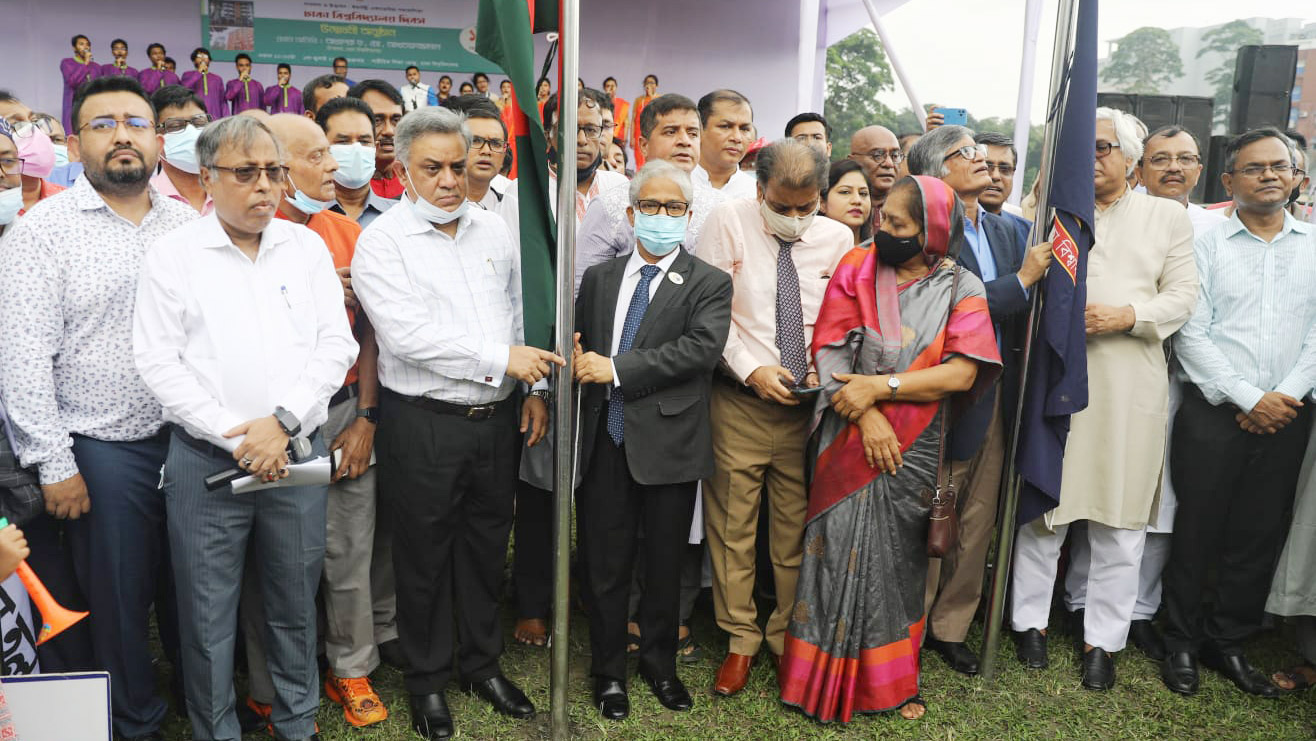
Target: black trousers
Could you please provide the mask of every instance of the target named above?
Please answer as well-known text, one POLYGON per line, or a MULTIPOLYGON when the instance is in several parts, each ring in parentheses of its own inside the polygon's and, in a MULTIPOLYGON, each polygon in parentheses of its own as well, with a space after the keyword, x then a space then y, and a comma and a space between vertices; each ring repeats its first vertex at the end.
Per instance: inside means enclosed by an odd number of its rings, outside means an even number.
POLYGON ((624 445, 618 448, 607 434, 605 418, 600 416, 590 463, 576 496, 578 525, 582 536, 577 542, 583 557, 592 657, 590 674, 625 681, 629 592, 638 547, 644 547, 645 585, 637 616, 641 637, 638 656, 642 670, 659 679, 675 677, 675 657, 679 620, 681 560, 687 544, 697 483, 693 482, 664 485, 641 485, 631 479, 624 445), (642 523, 645 537, 639 537, 642 523))
POLYGON ((498 674, 503 644, 499 607, 501 584, 513 514, 517 469, 517 405, 510 400, 501 403, 493 416, 480 422, 421 409, 387 391, 381 398, 381 421, 377 435, 380 495, 388 500, 394 518, 393 555, 397 597, 397 623, 400 645, 408 663, 404 685, 411 694, 441 693, 453 673, 455 637, 460 633, 460 652, 455 661, 463 680, 479 682, 498 674))
POLYGON ((516 486, 514 535, 513 576, 516 598, 517 619, 549 619, 552 612, 553 580, 554 573, 552 540, 554 529, 554 494, 518 479, 516 486))
POLYGON ((1239 653, 1242 642, 1259 631, 1275 565, 1286 537, 1298 476, 1310 429, 1310 417, 1306 408, 1299 410, 1297 419, 1274 435, 1254 435, 1241 430, 1235 419, 1238 410, 1228 403, 1215 406, 1206 401, 1195 387, 1188 386, 1175 420, 1170 459, 1170 473, 1178 501, 1169 561, 1164 573, 1165 638, 1171 650, 1195 653, 1204 645, 1224 653, 1239 653), (1216 577, 1213 584, 1207 582, 1213 571, 1216 577))

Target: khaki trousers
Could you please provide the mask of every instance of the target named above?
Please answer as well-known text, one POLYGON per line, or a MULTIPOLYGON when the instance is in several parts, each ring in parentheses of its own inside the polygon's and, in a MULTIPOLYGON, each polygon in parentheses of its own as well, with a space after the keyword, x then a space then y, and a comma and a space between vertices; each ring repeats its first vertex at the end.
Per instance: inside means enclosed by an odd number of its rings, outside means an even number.
POLYGON ((993 415, 983 442, 977 453, 967 461, 950 461, 950 471, 959 493, 958 505, 960 521, 959 540, 954 550, 943 559, 930 559, 925 597, 930 635, 942 641, 964 642, 982 594, 986 560, 995 527, 1005 448, 1004 422, 1001 416, 1001 390, 998 385, 993 415))
POLYGON ((785 406, 752 397, 719 381, 714 384, 711 402, 712 439, 716 473, 705 484, 705 531, 713 574, 714 609, 718 625, 730 635, 729 651, 753 657, 766 639, 771 652, 780 656, 794 603, 797 579, 802 557, 802 537, 807 509, 807 490, 805 482, 805 452, 813 403, 807 401, 797 406, 785 406), (766 501, 769 508, 769 550, 778 602, 763 632, 758 626, 754 596, 755 574, 755 550, 760 503, 766 501))

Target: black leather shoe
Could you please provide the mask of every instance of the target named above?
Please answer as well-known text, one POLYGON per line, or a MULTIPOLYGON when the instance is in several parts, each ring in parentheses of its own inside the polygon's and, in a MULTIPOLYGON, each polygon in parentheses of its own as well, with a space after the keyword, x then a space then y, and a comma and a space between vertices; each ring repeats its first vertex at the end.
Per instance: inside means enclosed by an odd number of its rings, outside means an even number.
POLYGON ((515 685, 503 675, 499 674, 479 682, 463 684, 464 691, 478 695, 490 703, 499 713, 518 719, 527 719, 534 716, 535 708, 525 694, 515 685))
POLYGON ((1111 689, 1115 683, 1115 666, 1113 657, 1103 649, 1094 647, 1084 654, 1082 664, 1082 674, 1081 683, 1084 688, 1097 691, 1103 691, 1111 689))
POLYGON ((645 672, 641 671, 640 675, 646 681, 654 695, 663 706, 673 711, 689 711, 693 705, 692 698, 684 685, 678 677, 674 676, 663 679, 652 678, 645 672))
POLYGON ((1157 627, 1149 620, 1134 620, 1130 623, 1129 638, 1134 646, 1146 656, 1155 661, 1161 661, 1165 659, 1168 652, 1162 635, 1157 627))
POLYGON ((1265 698, 1278 698, 1282 692, 1267 677, 1250 665, 1245 656, 1240 653, 1223 654, 1217 651, 1205 651, 1200 659, 1202 664, 1226 677, 1244 692, 1265 698))
POLYGON ((977 675, 979 671, 979 664, 978 657, 968 648, 964 642, 953 642, 941 641, 930 636, 925 639, 924 647, 933 651, 940 655, 950 668, 960 673, 971 676, 977 675))
POLYGON ((1049 664, 1047 653, 1047 636, 1036 629, 1030 629, 1023 632, 1015 632, 1016 654, 1019 660, 1030 669, 1046 669, 1049 664))
POLYGON ((1196 658, 1190 652, 1170 652, 1161 662, 1161 677, 1166 687, 1173 692, 1187 696, 1195 695, 1199 688, 1199 672, 1196 658))
POLYGON ((399 640, 395 638, 380 644, 377 646, 378 652, 381 662, 399 670, 405 670, 406 666, 406 662, 405 657, 401 649, 399 640))
POLYGON ((595 706, 599 708, 603 718, 610 720, 622 720, 628 716, 630 708, 627 690, 622 682, 611 678, 603 677, 595 677, 594 681, 593 696, 595 706))
POLYGON ((427 741, 439 741, 450 738, 455 734, 451 715, 444 694, 440 692, 421 695, 411 695, 409 700, 412 729, 427 741))

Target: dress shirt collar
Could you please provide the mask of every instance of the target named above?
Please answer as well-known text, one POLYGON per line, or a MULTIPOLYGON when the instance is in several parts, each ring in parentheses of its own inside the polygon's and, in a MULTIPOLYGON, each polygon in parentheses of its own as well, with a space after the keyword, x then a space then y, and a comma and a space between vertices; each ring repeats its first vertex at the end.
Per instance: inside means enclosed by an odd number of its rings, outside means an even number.
MULTIPOLYGON (((403 212, 400 216, 404 234, 409 235, 428 233, 432 232, 446 237, 447 235, 436 229, 435 225, 420 217, 412 206, 408 195, 404 192, 395 207, 400 208, 403 212)), ((463 215, 457 221, 458 226, 456 234, 451 238, 455 241, 461 237, 469 228, 470 220, 469 216, 463 215)))
MULTIPOLYGON (((1311 233, 1312 225, 1295 219, 1286 209, 1284 213, 1284 223, 1282 229, 1270 242, 1274 244, 1292 232, 1305 235, 1311 233)), ((1230 238, 1244 231, 1259 241, 1263 241, 1250 231, 1241 221, 1236 209, 1228 220, 1225 230, 1225 237, 1230 238)))
MULTIPOLYGON (((638 248, 631 253, 623 273, 623 278, 639 273, 642 267, 649 264, 641 255, 638 248)), ((661 279, 670 269, 682 250, 680 246, 654 264, 661 270, 656 278, 661 279)))
MULTIPOLYGON (((213 212, 196 220, 194 232, 191 236, 194 244, 204 248, 218 248, 231 247, 238 249, 220 223, 217 213, 213 212)), ((258 254, 271 250, 277 245, 289 240, 291 236, 284 226, 292 223, 272 220, 262 232, 258 254)))
MULTIPOLYGON (((90 183, 83 173, 75 181, 69 189, 78 209, 82 211, 89 211, 101 209, 111 209, 99 193, 90 183)), ((152 211, 157 207, 162 196, 152 183, 148 181, 147 190, 152 203, 152 211)))

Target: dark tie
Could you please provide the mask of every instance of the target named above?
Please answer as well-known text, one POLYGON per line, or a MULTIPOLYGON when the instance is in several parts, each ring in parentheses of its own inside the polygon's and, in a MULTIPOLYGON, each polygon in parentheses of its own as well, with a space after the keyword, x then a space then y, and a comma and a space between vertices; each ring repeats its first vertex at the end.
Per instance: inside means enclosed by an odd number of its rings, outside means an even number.
MULTIPOLYGON (((650 285, 653 279, 661 270, 655 265, 645 265, 640 269, 641 277, 630 300, 623 326, 617 354, 628 352, 632 347, 639 328, 650 301, 650 285)), ((624 415, 622 394, 615 386, 611 391, 608 405, 607 428, 609 435, 617 446, 622 445, 624 434, 624 415)))
POLYGON ((777 264, 776 332, 775 341, 781 355, 781 363, 793 376, 797 385, 803 383, 808 367, 808 357, 804 336, 799 275, 792 258, 793 243, 777 239, 780 246, 777 264))

